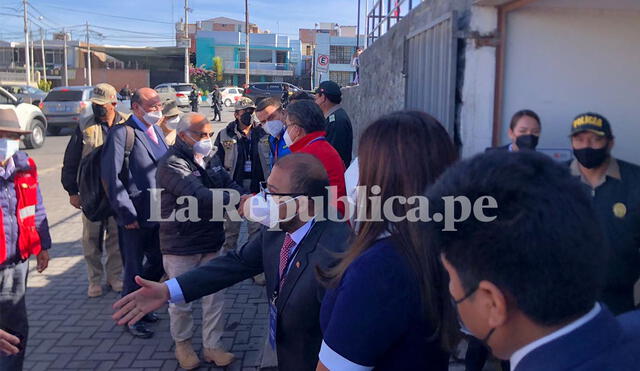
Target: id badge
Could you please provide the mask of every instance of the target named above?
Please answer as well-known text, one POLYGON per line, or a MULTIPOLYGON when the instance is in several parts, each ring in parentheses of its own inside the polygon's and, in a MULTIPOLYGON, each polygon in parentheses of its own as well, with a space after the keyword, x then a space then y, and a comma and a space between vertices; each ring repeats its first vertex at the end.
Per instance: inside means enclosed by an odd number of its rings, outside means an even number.
POLYGON ((251 160, 246 160, 244 164, 244 171, 248 173, 250 173, 252 170, 252 164, 251 160))
POLYGON ((277 315, 277 309, 275 304, 275 300, 272 300, 269 305, 269 342, 271 346, 274 351, 276 348, 276 337, 277 315))

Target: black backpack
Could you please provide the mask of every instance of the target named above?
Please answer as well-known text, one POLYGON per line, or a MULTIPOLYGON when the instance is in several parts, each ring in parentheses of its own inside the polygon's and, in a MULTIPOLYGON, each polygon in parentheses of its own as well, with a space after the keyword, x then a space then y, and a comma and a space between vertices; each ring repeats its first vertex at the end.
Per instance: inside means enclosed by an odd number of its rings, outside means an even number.
MULTIPOLYGON (((101 170, 102 150, 103 146, 99 146, 82 159, 79 166, 78 177, 78 182, 80 201, 83 214, 92 222, 102 221, 108 218, 114 214, 105 192, 105 188, 101 179, 101 170)), ((124 159, 124 163, 120 177, 128 175, 129 156, 133 147, 135 138, 132 126, 125 125, 126 129, 126 133, 124 159)))

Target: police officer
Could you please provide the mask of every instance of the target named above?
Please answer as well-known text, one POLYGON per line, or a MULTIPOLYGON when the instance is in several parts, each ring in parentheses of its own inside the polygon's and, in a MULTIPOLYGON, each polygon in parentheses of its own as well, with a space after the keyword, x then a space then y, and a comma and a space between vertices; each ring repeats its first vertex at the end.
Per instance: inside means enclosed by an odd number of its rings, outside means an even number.
MULTIPOLYGON (((94 88, 91 98, 93 115, 88 118, 87 122, 77 127, 69 142, 65 151, 61 178, 63 187, 68 194, 70 204, 76 208, 80 209, 80 199, 77 178, 81 160, 95 149, 102 146, 111 127, 125 122, 129 115, 121 113, 116 110, 117 99, 115 87, 102 82, 94 88)), ((104 221, 92 222, 82 214, 83 228, 82 243, 88 270, 88 297, 102 296, 102 285, 103 271, 106 273, 107 282, 114 291, 118 292, 122 291, 122 260, 118 243, 117 224, 113 216, 104 221), (106 257, 106 262, 103 269, 102 256, 104 250, 106 257)))
POLYGON ((189 96, 190 103, 192 112, 198 112, 198 104, 199 94, 197 90, 198 89, 196 85, 192 85, 192 90, 189 96))
POLYGON ((350 119, 346 112, 341 106, 341 91, 339 85, 332 81, 323 81, 319 86, 315 93, 315 102, 319 105, 323 112, 326 120, 326 139, 337 151, 344 162, 345 168, 349 167, 352 158, 353 136, 353 131, 350 119))
MULTIPOLYGON (((221 130, 215 140, 216 154, 220 161, 236 183, 252 193, 258 193, 260 189, 260 183, 266 180, 270 172, 270 151, 269 136, 260 126, 255 124, 254 116, 255 106, 251 99, 244 97, 237 101, 234 107, 235 111, 234 115, 235 119, 225 129, 221 130)), ((236 248, 241 223, 228 221, 225 224, 225 240, 224 249, 231 250, 236 248)), ((259 223, 249 223, 249 232, 251 237, 261 229, 259 223)))
POLYGON ((576 117, 572 124, 570 138, 575 158, 570 164, 570 172, 580 179, 592 197, 594 208, 601 222, 608 241, 610 251, 607 266, 607 277, 601 300, 616 314, 634 310, 634 286, 640 277, 640 167, 622 160, 614 158, 611 154, 615 141, 609 121, 601 115, 594 113, 584 113, 576 117))

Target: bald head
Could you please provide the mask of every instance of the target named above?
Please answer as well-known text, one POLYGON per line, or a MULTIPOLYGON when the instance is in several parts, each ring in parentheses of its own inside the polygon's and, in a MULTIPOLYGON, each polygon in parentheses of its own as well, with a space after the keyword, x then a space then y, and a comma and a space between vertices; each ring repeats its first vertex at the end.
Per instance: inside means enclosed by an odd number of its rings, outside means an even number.
POLYGON ((143 120, 144 113, 155 111, 162 111, 162 104, 159 96, 155 90, 147 87, 136 89, 131 99, 131 107, 133 114, 141 120, 143 120))
POLYGON ((190 112, 183 114, 178 124, 176 129, 177 133, 182 133, 186 131, 192 130, 199 131, 203 129, 201 128, 207 124, 210 124, 208 120, 204 115, 197 113, 190 112))
POLYGON ((323 165, 315 156, 304 153, 293 153, 279 159, 274 166, 274 170, 283 175, 283 177, 288 179, 289 186, 288 193, 299 193, 304 194, 310 197, 322 196, 326 196, 326 189, 329 185, 329 181, 327 173, 323 165))

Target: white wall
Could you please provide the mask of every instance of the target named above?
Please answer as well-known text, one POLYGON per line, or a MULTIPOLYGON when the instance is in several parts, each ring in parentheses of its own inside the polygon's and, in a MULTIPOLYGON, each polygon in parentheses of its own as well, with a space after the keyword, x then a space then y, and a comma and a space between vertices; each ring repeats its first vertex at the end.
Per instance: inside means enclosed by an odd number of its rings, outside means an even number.
POLYGON ((570 148, 568 137, 571 122, 574 116, 584 111, 596 111, 606 116, 610 121, 617 140, 613 155, 640 164, 640 151, 636 148, 640 142, 640 12, 627 0, 610 0, 597 2, 599 8, 608 7, 613 9, 589 9, 584 7, 597 3, 574 0, 561 0, 552 2, 544 0, 534 6, 515 11, 509 15, 506 47, 504 100, 502 113, 503 117, 502 141, 507 142, 506 132, 511 115, 519 109, 530 108, 539 113, 543 122, 543 131, 539 147, 570 148))
MULTIPOLYGON (((463 158, 482 152, 491 145, 494 111, 495 72, 496 48, 488 46, 477 48, 474 42, 468 41, 465 53, 465 59, 464 84, 462 90, 462 104, 460 114, 460 135, 463 146, 462 151, 463 158)), ((477 31, 481 34, 490 34, 496 30, 497 20, 497 10, 492 7, 483 7, 473 6, 470 24, 470 31, 477 31)))

